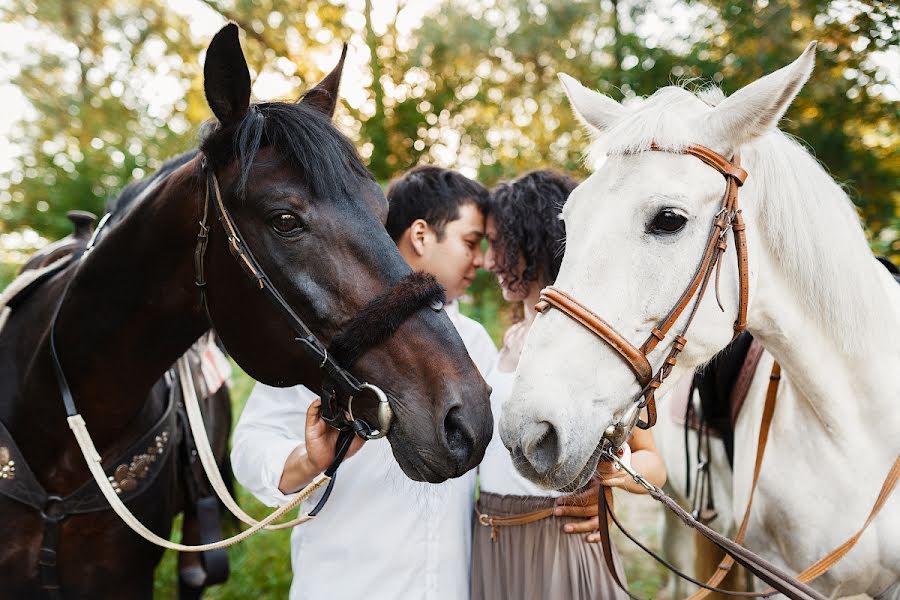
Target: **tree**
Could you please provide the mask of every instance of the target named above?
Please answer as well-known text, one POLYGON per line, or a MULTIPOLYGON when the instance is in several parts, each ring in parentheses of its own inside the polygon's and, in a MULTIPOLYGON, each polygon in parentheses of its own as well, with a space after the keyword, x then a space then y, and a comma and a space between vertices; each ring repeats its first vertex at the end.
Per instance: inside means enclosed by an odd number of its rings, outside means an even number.
POLYGON ((193 43, 187 22, 150 0, 136 0, 124 3, 103 0, 85 5, 62 0, 37 3, 19 0, 2 11, 4 20, 22 24, 36 34, 27 62, 18 65, 13 79, 37 115, 14 130, 12 142, 23 148, 20 167, 0 182, 0 233, 29 227, 52 239, 70 233, 71 227, 64 214, 75 207, 102 214, 105 201, 115 195, 126 182, 150 172, 168 157, 187 148, 192 143, 188 133, 202 114, 196 57, 201 49, 193 43), (175 80, 181 91, 176 97, 149 102, 154 85, 175 80))

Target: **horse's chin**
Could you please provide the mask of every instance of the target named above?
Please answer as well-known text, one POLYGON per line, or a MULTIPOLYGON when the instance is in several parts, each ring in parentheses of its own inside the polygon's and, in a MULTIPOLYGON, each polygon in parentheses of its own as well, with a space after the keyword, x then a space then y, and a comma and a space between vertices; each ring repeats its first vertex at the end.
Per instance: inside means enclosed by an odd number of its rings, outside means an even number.
POLYGON ((520 474, 527 479, 546 489, 554 489, 563 493, 572 493, 581 489, 591 480, 594 475, 602 453, 602 443, 598 443, 595 449, 587 458, 584 464, 576 472, 571 468, 565 468, 570 465, 564 465, 554 471, 553 476, 541 476, 523 456, 513 453, 513 463, 520 474))
POLYGON ((411 480, 436 484, 445 482, 448 478, 435 472, 426 465, 421 460, 412 460, 398 457, 395 455, 398 464, 405 475, 411 480))
POLYGON ((557 491, 564 493, 573 493, 579 490, 588 484, 594 476, 602 453, 602 440, 589 457, 582 468, 575 477, 567 484, 562 486, 556 487, 557 491))
POLYGON ((408 478, 414 481, 433 483, 442 483, 448 479, 447 475, 439 473, 433 468, 429 466, 416 449, 415 444, 406 437, 395 424, 388 432, 387 439, 390 443, 393 456, 399 467, 408 478))

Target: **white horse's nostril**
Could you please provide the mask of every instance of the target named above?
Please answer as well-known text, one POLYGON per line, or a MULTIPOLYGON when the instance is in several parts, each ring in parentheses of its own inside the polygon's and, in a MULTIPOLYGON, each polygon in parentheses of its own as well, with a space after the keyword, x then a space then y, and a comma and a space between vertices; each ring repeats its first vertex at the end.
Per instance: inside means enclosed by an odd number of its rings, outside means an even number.
POLYGON ((523 444, 523 449, 526 455, 530 455, 534 451, 535 446, 539 445, 548 432, 552 429, 551 425, 546 421, 542 421, 537 423, 531 423, 525 427, 522 438, 523 444))
POLYGON ((537 423, 530 423, 525 427, 521 438, 523 453, 532 466, 538 473, 545 474, 554 468, 558 463, 560 451, 558 435, 553 425, 545 420, 537 423))

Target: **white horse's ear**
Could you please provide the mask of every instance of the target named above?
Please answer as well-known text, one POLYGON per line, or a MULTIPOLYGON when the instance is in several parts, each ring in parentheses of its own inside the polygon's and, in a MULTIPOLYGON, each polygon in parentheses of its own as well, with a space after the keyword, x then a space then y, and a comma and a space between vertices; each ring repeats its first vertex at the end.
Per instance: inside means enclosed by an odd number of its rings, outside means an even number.
POLYGON ((562 83, 572 105, 575 114, 583 124, 591 128, 601 131, 608 129, 622 114, 623 108, 618 102, 596 91, 589 89, 572 77, 564 73, 559 73, 558 77, 562 83))
POLYGON ((760 137, 776 126, 793 100, 810 76, 814 65, 816 41, 809 44, 800 57, 790 64, 744 87, 723 101, 704 119, 711 138, 736 147, 760 137))

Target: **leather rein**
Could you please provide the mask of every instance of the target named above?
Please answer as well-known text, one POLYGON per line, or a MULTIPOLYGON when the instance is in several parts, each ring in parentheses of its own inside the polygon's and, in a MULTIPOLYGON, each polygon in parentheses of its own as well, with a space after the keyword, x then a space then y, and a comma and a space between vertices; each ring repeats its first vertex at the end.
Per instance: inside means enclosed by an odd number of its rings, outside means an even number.
MULTIPOLYGON (((565 291, 553 286, 544 288, 535 307, 538 312, 545 313, 553 307, 583 326, 613 349, 631 369, 642 388, 635 400, 617 424, 610 426, 603 435, 612 450, 616 450, 625 442, 630 431, 635 425, 643 429, 651 428, 656 422, 655 392, 670 374, 687 342, 686 336, 714 271, 716 280, 716 296, 720 307, 724 311, 719 296, 718 285, 721 268, 721 257, 727 249, 727 231, 731 230, 735 240, 740 285, 738 314, 734 326, 735 336, 746 328, 749 289, 747 248, 744 223, 738 204, 738 191, 748 176, 741 167, 738 153, 731 162, 705 146, 691 145, 683 149, 680 153, 694 156, 721 173, 726 178, 726 188, 721 200, 721 207, 714 217, 701 259, 692 278, 677 302, 668 313, 651 331, 641 346, 637 348, 607 322, 565 291), (671 329, 696 295, 687 320, 679 335, 675 335, 672 347, 659 369, 654 374, 648 357, 671 329), (646 422, 638 417, 644 407, 649 415, 646 422)), ((649 150, 665 151, 654 143, 649 150)))

